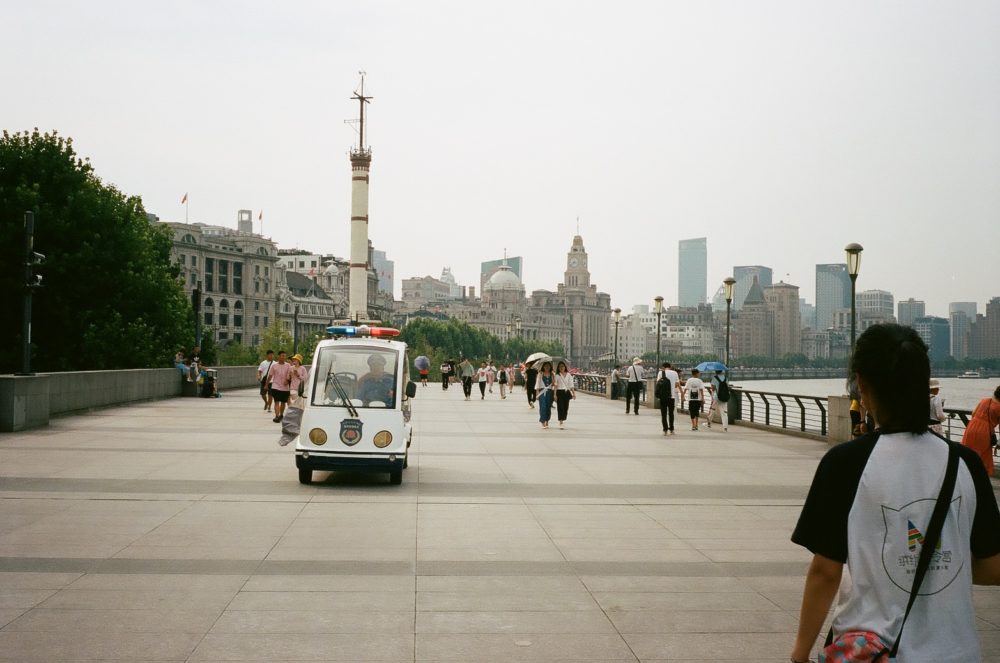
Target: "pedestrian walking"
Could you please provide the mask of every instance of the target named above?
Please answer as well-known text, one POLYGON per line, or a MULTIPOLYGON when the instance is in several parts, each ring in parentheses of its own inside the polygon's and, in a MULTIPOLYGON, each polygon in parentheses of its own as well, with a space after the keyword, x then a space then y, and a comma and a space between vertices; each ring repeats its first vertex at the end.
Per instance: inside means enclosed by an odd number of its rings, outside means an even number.
POLYGON ((293 370, 290 379, 290 401, 296 402, 296 406, 302 409, 302 404, 299 400, 304 397, 305 384, 308 378, 308 369, 302 365, 304 360, 303 356, 297 353, 291 357, 290 361, 293 370))
POLYGON ((657 396, 659 402, 663 435, 674 435, 675 406, 676 402, 674 395, 678 392, 679 375, 672 367, 670 362, 663 362, 657 377, 657 396))
POLYGON ((506 369, 508 386, 509 392, 512 394, 516 385, 515 374, 515 368, 513 364, 509 364, 506 369))
POLYGON ((497 374, 497 378, 499 386, 499 390, 501 399, 506 399, 506 389, 508 382, 509 374, 508 367, 501 366, 497 374))
POLYGON ((563 428, 568 415, 569 400, 576 398, 575 393, 575 383, 574 376, 568 372, 568 367, 564 361, 559 361, 557 365, 555 380, 555 388, 557 411, 557 417, 560 428, 563 428))
POLYGON ((642 361, 639 357, 635 357, 626 371, 626 414, 630 413, 630 406, 634 401, 634 411, 635 415, 639 415, 639 405, 641 389, 644 373, 642 366, 642 361))
POLYGON ((973 662, 983 660, 973 601, 972 584, 1000 585, 1000 514, 989 478, 975 452, 936 436, 927 430, 929 363, 926 346, 913 329, 890 323, 871 326, 857 339, 849 370, 857 378, 860 392, 881 429, 829 449, 819 464, 791 540, 814 554, 806 575, 796 638, 790 653, 792 662, 807 662, 836 595, 841 590, 831 625, 831 644, 822 651, 827 661, 973 662), (871 656, 863 659, 847 653, 867 640, 871 656), (850 581, 841 583, 845 564, 850 581))
POLYGON ((529 408, 534 408, 537 396, 536 387, 536 383, 538 372, 534 363, 524 371, 525 386, 529 408))
POLYGON ((944 401, 940 394, 940 384, 938 380, 931 378, 929 382, 929 391, 930 395, 929 400, 929 421, 930 429, 939 435, 943 434, 943 423, 947 418, 944 409, 944 401))
POLYGON ((425 367, 426 368, 419 368, 418 370, 420 378, 421 383, 423 387, 427 387, 428 383, 429 369, 425 367))
POLYGON ((539 420, 543 428, 547 429, 550 421, 554 390, 554 377, 552 373, 552 365, 550 361, 545 361, 542 365, 540 372, 538 374, 535 389, 537 393, 537 400, 539 408, 539 420))
POLYGON ((268 376, 271 367, 274 363, 274 350, 268 349, 265 354, 265 358, 259 365, 257 371, 257 376, 261 398, 264 402, 264 412, 270 412, 272 404, 272 397, 267 385, 268 383, 268 376))
POLYGON ((714 413, 718 413, 721 421, 723 431, 728 431, 728 402, 730 398, 730 391, 728 381, 723 371, 716 371, 711 380, 709 388, 713 398, 711 410, 708 416, 708 427, 710 427, 714 413))
POLYGON ((989 476, 994 476, 994 465, 992 448, 997 445, 997 436, 996 431, 1000 417, 1000 385, 994 390, 992 398, 983 399, 977 405, 963 435, 962 444, 971 448, 978 454, 989 476))
POLYGON ((268 382, 274 405, 274 415, 273 422, 279 423, 283 416, 289 399, 293 369, 286 359, 286 352, 282 350, 278 352, 277 362, 272 365, 269 372, 268 382))
POLYGON ((470 400, 471 396, 473 378, 476 373, 476 369, 472 365, 468 358, 463 358, 463 359, 458 368, 458 374, 462 382, 464 396, 465 400, 470 400))
POLYGON ((487 371, 487 388, 489 393, 493 393, 493 385, 495 381, 496 377, 496 368, 493 361, 489 361, 486 367, 487 371))
POLYGON ((691 377, 687 379, 684 389, 687 395, 688 408, 691 419, 692 430, 697 431, 699 418, 704 401, 704 382, 699 378, 700 372, 696 367, 691 370, 691 377))
POLYGON ((439 368, 441 374, 442 382, 442 390, 448 390, 450 376, 452 375, 452 365, 448 362, 443 362, 439 368))
POLYGON ((611 400, 617 400, 620 398, 622 390, 622 385, 620 365, 616 365, 610 373, 611 389, 611 400))
POLYGON ((477 379, 482 400, 484 401, 488 382, 489 372, 487 364, 485 361, 480 363, 480 367, 477 371, 477 379))

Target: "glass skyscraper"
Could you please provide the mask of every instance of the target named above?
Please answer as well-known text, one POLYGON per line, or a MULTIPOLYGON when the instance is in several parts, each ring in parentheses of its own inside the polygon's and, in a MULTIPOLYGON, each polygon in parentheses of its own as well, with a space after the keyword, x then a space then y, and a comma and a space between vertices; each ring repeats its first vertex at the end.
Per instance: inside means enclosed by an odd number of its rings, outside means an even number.
POLYGON ((770 267, 755 265, 753 266, 735 266, 733 269, 733 276, 736 280, 732 304, 733 311, 741 308, 755 276, 763 289, 773 285, 773 271, 770 267))
POLYGON ((679 240, 678 281, 678 302, 680 306, 691 307, 706 303, 707 293, 707 238, 679 240))
POLYGON ((834 318, 834 312, 838 309, 851 308, 851 284, 846 264, 838 263, 836 264, 816 264, 816 331, 823 331, 833 326, 834 318))

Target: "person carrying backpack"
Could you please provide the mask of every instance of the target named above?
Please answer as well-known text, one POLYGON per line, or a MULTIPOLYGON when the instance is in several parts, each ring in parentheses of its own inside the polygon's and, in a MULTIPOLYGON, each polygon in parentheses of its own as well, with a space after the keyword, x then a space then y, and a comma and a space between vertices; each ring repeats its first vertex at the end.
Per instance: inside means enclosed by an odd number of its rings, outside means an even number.
POLYGON ((711 427, 712 416, 715 411, 719 413, 722 424, 723 431, 728 431, 728 403, 730 396, 730 390, 728 381, 723 371, 716 371, 715 375, 712 379, 710 385, 710 390, 713 395, 713 403, 708 418, 708 427, 711 427))

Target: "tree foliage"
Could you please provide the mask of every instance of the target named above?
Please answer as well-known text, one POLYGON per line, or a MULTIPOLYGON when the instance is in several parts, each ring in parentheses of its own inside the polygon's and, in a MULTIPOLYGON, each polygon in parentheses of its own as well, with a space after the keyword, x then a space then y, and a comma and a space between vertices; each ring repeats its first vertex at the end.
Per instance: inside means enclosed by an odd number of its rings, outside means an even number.
POLYGON ((259 360, 264 360, 267 350, 273 350, 275 356, 282 350, 291 355, 293 341, 291 333, 287 330, 279 319, 275 316, 272 320, 270 325, 264 329, 261 335, 260 344, 257 349, 259 360))
POLYGON ((413 318, 402 328, 400 339, 408 343, 411 360, 420 355, 427 356, 431 362, 431 376, 439 376, 438 367, 445 361, 452 359, 459 361, 463 356, 475 361, 490 359, 503 363, 514 363, 523 361, 530 353, 542 351, 554 356, 562 356, 564 351, 560 343, 552 341, 535 341, 518 338, 502 340, 481 329, 472 326, 462 321, 451 319, 445 321, 422 317, 413 318))
MULTIPOLYGON (((168 366, 178 348, 189 346, 193 320, 191 307, 178 280, 178 270, 170 261, 172 236, 168 228, 150 224, 139 197, 127 196, 98 178, 89 162, 76 156, 71 139, 38 131, 1 134, 0 139, 0 291, 16 295, 7 305, 18 303, 23 289, 24 211, 35 212, 35 250, 48 256, 44 265, 36 271, 44 276, 43 287, 35 293, 33 307, 33 369, 47 371, 168 366)), ((0 344, 9 350, 0 357, 0 372, 14 370, 19 353, 9 351, 20 346, 20 315, 7 315, 0 331, 0 344)))

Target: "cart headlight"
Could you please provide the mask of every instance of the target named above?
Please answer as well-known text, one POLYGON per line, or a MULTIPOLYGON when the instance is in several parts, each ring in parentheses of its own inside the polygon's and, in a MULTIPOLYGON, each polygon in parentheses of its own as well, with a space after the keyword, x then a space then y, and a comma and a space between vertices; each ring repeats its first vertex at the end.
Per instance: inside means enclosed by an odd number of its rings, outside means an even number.
POLYGON ((373 441, 374 445, 378 448, 384 448, 390 445, 393 439, 391 432, 384 430, 379 432, 374 436, 373 441))
POLYGON ((322 428, 314 428, 310 430, 308 437, 310 441, 315 445, 320 446, 326 443, 328 438, 327 434, 322 428))

